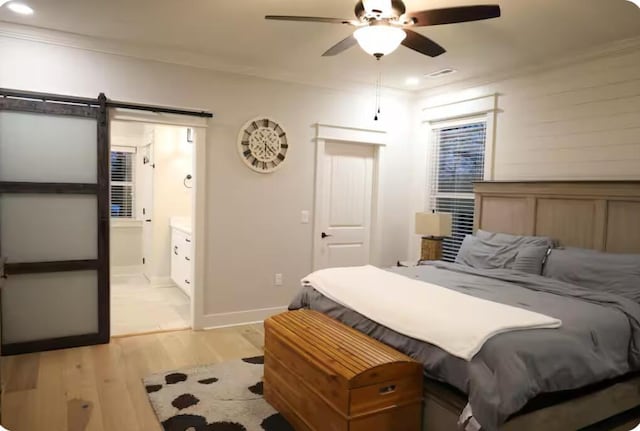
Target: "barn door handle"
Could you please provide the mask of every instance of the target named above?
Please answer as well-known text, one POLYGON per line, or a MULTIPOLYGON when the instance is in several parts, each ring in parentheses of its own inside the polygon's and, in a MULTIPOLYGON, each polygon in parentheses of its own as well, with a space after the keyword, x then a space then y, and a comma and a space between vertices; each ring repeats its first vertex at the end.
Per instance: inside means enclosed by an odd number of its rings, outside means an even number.
POLYGON ((329 237, 330 237, 333 235, 327 234, 324 232, 321 233, 321 238, 323 239, 329 237))

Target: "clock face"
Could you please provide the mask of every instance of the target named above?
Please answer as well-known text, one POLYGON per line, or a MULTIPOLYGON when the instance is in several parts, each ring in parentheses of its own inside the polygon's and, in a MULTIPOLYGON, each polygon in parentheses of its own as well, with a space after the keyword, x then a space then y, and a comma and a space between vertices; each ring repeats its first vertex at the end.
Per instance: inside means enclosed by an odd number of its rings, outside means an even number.
POLYGON ((274 171, 280 167, 286 158, 288 147, 288 143, 286 134, 282 127, 272 120, 265 118, 259 118, 246 123, 240 132, 238 140, 238 149, 240 156, 247 166, 257 172, 264 173, 269 173, 274 171))

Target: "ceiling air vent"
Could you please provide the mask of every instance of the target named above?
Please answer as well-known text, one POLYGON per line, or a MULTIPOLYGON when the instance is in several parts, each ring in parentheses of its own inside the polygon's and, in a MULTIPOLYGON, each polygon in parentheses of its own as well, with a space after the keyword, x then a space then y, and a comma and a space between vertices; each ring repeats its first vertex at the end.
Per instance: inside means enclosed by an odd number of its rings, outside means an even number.
POLYGON ((454 69, 450 68, 446 68, 441 70, 430 73, 425 75, 427 78, 438 78, 458 72, 454 69))

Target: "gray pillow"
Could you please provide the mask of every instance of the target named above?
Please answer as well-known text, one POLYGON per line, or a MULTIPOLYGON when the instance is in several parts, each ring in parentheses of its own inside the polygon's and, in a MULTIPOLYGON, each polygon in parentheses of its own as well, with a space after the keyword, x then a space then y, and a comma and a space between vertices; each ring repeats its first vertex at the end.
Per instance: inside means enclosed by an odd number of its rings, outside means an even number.
POLYGON ((536 246, 541 245, 547 245, 552 248, 555 244, 555 242, 552 238, 544 236, 528 236, 514 235, 503 233, 496 233, 478 229, 475 235, 479 238, 490 241, 503 244, 512 244, 517 243, 521 245, 532 245, 536 246))
POLYGON ((593 250, 570 248, 564 249, 553 249, 548 258, 542 275, 587 288, 613 293, 640 302, 640 254, 618 254, 598 252, 593 250))
POLYGON ((501 268, 513 269, 519 250, 524 247, 531 246, 544 246, 548 248, 552 246, 554 241, 549 238, 543 237, 517 236, 505 234, 488 232, 479 230, 477 236, 467 235, 462 244, 455 262, 476 268, 490 269, 501 268))
POLYGON ((524 272, 541 276, 544 263, 551 248, 546 245, 542 246, 525 246, 519 250, 512 269, 518 271, 524 272))

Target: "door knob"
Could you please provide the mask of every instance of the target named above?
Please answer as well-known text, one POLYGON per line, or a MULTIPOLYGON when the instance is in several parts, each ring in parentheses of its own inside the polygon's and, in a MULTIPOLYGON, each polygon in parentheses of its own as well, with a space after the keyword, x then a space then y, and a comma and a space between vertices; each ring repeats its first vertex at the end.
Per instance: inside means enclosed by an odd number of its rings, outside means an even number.
POLYGON ((329 237, 330 237, 333 235, 327 234, 324 232, 321 233, 321 238, 323 239, 329 237))
POLYGON ((151 219, 146 219, 145 222, 150 222, 153 220, 151 219))

